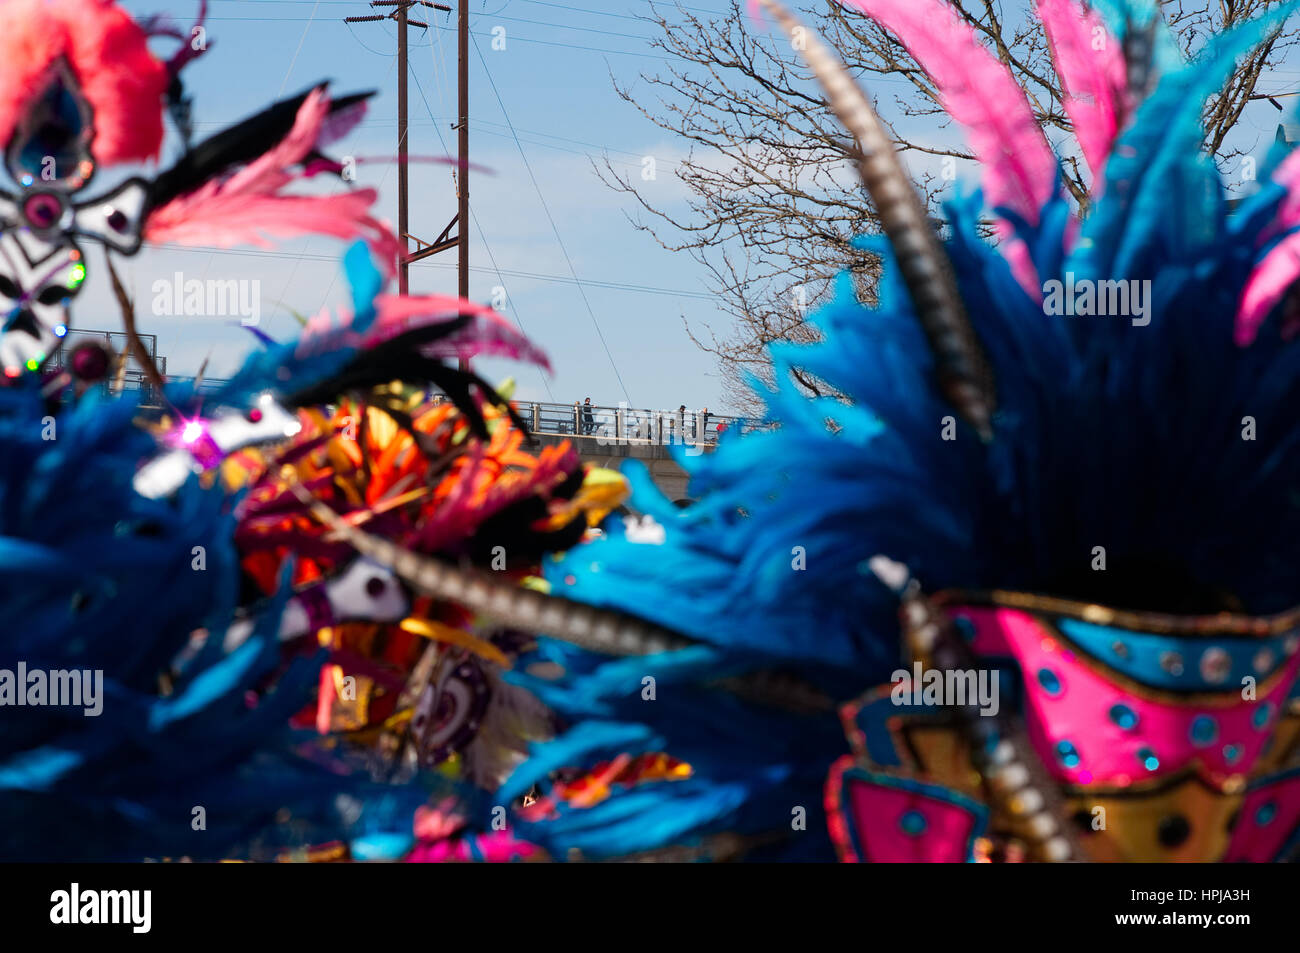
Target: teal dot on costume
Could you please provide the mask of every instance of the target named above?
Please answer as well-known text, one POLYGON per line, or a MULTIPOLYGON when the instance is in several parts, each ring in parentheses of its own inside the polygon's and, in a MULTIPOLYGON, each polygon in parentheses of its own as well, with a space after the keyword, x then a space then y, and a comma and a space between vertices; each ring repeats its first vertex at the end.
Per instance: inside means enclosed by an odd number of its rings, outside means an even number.
POLYGON ((1255 815, 1255 823, 1259 826, 1266 826, 1275 818, 1277 811, 1276 804, 1272 802, 1267 802, 1258 808, 1255 815))
POLYGON ((1242 745, 1238 744, 1229 744, 1224 746, 1223 751, 1223 755, 1226 761, 1230 763, 1235 763, 1242 757, 1243 751, 1242 745))
POLYGON ((1217 739, 1218 729, 1216 721, 1208 715, 1199 715, 1192 721, 1189 732, 1192 742, 1198 746, 1207 746, 1217 739))
POLYGON ((1053 670, 1046 668, 1041 668, 1037 674, 1037 679, 1041 687, 1050 695, 1055 696, 1060 694, 1061 690, 1061 684, 1059 678, 1053 670))
POLYGON ((1137 757, 1147 771, 1154 771, 1158 769, 1160 765, 1159 759, 1151 748, 1145 747, 1138 750, 1137 757))
POLYGON ((1138 724, 1138 715, 1133 709, 1123 703, 1117 703, 1110 708, 1109 715, 1112 722, 1125 731, 1132 731, 1138 724))
POLYGON ((1252 718, 1253 727, 1257 730, 1264 730, 1268 725, 1274 713, 1274 706, 1272 702, 1266 702, 1255 709, 1252 718))
POLYGON ((921 834, 926 830, 927 822, 923 814, 915 810, 909 810, 900 817, 899 826, 904 833, 910 836, 917 836, 921 834))
POLYGON ((1078 766, 1081 760, 1080 756, 1075 747, 1069 740, 1061 740, 1056 746, 1056 751, 1059 759, 1064 767, 1072 769, 1078 766))

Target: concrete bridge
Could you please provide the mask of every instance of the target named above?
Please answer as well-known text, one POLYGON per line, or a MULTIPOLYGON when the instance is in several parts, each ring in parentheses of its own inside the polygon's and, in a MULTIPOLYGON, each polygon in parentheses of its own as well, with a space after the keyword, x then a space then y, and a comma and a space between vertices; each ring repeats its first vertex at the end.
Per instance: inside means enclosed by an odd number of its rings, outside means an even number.
POLYGON ((719 435, 731 428, 753 429, 744 419, 714 414, 702 409, 694 410, 659 411, 616 406, 515 401, 513 405, 542 445, 555 445, 567 440, 577 449, 584 462, 617 470, 625 459, 637 459, 646 466, 659 489, 672 501, 687 501, 687 473, 673 458, 671 448, 684 446, 689 454, 711 452, 716 446, 719 435))

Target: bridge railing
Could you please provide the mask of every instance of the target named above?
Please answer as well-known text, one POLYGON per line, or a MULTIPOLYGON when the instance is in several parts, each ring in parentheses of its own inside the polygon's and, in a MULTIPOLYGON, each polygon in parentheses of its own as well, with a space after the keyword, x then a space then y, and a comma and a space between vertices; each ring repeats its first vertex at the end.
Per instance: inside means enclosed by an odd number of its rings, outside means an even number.
MULTIPOLYGON (((741 417, 715 414, 704 410, 656 410, 607 405, 512 401, 512 405, 534 433, 558 435, 596 443, 656 445, 685 444, 712 446, 727 431, 749 432, 766 426, 741 417)), ((156 408, 163 406, 161 396, 155 392, 144 371, 131 360, 119 378, 123 389, 143 391, 142 406, 156 408)), ((212 391, 225 382, 222 378, 204 378, 200 390, 212 391)), ((114 375, 95 385, 107 394, 119 379, 114 375)), ((118 351, 119 342, 109 339, 104 332, 95 332, 93 336, 118 351)), ((48 369, 62 370, 57 355, 48 369)), ((172 381, 193 380, 186 376, 171 376, 172 381)), ((165 359, 157 359, 161 369, 165 374, 165 359)))

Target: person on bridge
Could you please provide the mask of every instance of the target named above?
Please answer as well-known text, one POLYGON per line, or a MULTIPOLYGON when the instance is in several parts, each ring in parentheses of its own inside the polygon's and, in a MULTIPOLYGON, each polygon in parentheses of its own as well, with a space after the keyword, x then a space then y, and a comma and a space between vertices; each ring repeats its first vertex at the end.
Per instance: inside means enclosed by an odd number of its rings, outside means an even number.
POLYGON ((591 402, 591 398, 587 397, 584 402, 582 411, 583 421, 583 434, 590 434, 594 432, 595 426, 591 402))

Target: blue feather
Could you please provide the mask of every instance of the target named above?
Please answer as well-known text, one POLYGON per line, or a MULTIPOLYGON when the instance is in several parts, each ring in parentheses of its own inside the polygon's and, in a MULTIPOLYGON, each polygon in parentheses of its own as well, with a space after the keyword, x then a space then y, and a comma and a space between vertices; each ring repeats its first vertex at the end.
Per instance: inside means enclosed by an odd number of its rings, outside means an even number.
MULTIPOLYGON (((810 318, 822 342, 772 347, 775 384, 762 389, 769 428, 721 443, 711 455, 682 457, 697 504, 676 511, 638 467, 627 467, 635 506, 665 525, 663 543, 632 542, 616 530, 547 569, 556 593, 650 619, 700 641, 675 664, 672 656, 602 663, 572 652, 562 656, 567 678, 534 686, 572 727, 520 767, 506 794, 543 784, 556 766, 583 766, 612 756, 625 732, 625 750, 662 749, 693 765, 690 781, 662 781, 620 790, 590 809, 562 808, 555 819, 524 823, 525 835, 561 852, 574 847, 601 856, 698 840, 717 830, 788 832, 791 805, 817 801, 820 779, 847 747, 835 720, 760 710, 728 697, 710 681, 746 668, 789 667, 839 699, 888 681, 901 653, 897 599, 866 570, 877 553, 905 563, 926 589, 1005 588, 1070 595, 1095 545, 1105 545, 1114 579, 1127 567, 1169 563, 1190 588, 1231 591, 1250 613, 1269 613, 1300 604, 1294 565, 1300 564, 1300 444, 1300 347, 1264 335, 1247 351, 1232 345, 1237 298, 1257 255, 1255 235, 1270 222, 1282 190, 1268 185, 1231 217, 1214 165, 1199 154, 1201 108, 1239 57, 1295 9, 1292 3, 1213 41, 1194 64, 1183 65, 1158 29, 1162 80, 1119 142, 1075 250, 1065 255, 1068 206, 1058 193, 1033 226, 1004 213, 1044 279, 1139 281, 1147 314, 1053 315, 1023 292, 1004 257, 981 236, 982 199, 977 192, 947 202, 948 251, 966 308, 996 375, 995 439, 987 447, 958 427, 945 439, 945 422, 955 419, 933 380, 934 364, 888 250, 877 238, 858 243, 882 259, 877 308, 862 305, 847 274, 835 282, 834 297, 810 318), (806 398, 789 376, 801 367, 851 399, 806 398), (663 675, 667 686, 653 703, 640 700, 638 675, 663 675), (1256 421, 1255 440, 1241 439, 1245 418, 1256 421)), ((1149 23, 1153 3, 1098 3, 1114 22, 1149 23)), ((823 838, 801 842, 823 859, 833 855, 823 838)))

